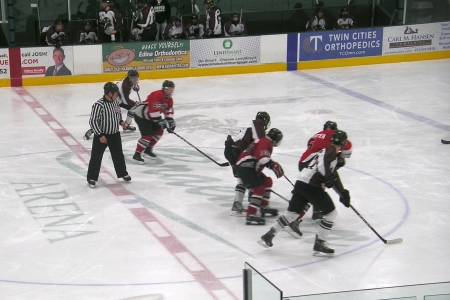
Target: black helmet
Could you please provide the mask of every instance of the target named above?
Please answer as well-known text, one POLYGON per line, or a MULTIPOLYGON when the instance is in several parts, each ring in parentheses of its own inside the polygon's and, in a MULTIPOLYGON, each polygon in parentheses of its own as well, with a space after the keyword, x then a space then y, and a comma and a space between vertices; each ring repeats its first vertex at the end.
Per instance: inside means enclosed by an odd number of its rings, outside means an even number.
POLYGON ((259 111, 256 116, 256 119, 261 119, 265 124, 265 129, 269 128, 271 123, 270 119, 270 115, 267 112, 263 111, 259 111))
POLYGON ((191 19, 197 19, 198 21, 199 18, 197 14, 193 14, 191 17, 191 19))
POLYGON ((347 141, 347 136, 346 132, 345 132, 341 130, 337 130, 333 133, 331 141, 332 143, 332 144, 340 146, 346 145, 345 144, 347 141))
POLYGON ((234 18, 239 18, 239 15, 236 13, 232 13, 231 16, 232 20, 234 18))
POLYGON ((345 12, 343 11, 348 12, 348 6, 347 8, 346 6, 342 8, 341 11, 341 12, 345 12))
POLYGON ((90 23, 93 23, 89 21, 85 21, 84 24, 84 26, 88 25, 91 26, 92 24, 90 23))
POLYGON ((58 19, 56 19, 54 23, 54 25, 63 25, 63 24, 62 20, 58 19))
POLYGON ((282 133, 279 129, 275 128, 272 128, 267 134, 267 138, 271 140, 274 147, 278 146, 280 145, 283 138, 283 134, 282 133))
POLYGON ((139 73, 135 70, 129 70, 127 76, 130 77, 139 77, 139 73))
POLYGON ((175 88, 175 84, 171 81, 169 80, 165 80, 162 85, 162 88, 175 88))
POLYGON ((107 82, 104 86, 104 94, 107 95, 110 93, 110 92, 114 94, 114 93, 119 91, 119 90, 118 86, 115 83, 111 82, 107 82))
POLYGON ((182 22, 182 16, 179 14, 176 15, 174 20, 177 21, 182 22))
POLYGON ((323 130, 331 129, 332 130, 336 130, 338 129, 337 124, 336 122, 328 120, 327 123, 326 121, 323 127, 323 130))

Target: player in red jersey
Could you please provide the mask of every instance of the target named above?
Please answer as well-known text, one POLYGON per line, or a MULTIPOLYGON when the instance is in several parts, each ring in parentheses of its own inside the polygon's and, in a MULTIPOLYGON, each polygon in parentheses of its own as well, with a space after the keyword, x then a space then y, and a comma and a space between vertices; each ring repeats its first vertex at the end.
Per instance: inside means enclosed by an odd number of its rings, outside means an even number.
POLYGON ((268 213, 274 216, 278 215, 278 210, 269 207, 269 202, 271 190, 273 183, 271 178, 266 176, 262 171, 266 167, 274 171, 278 179, 284 175, 283 167, 271 159, 271 155, 274 147, 278 146, 281 142, 283 135, 281 131, 273 127, 267 134, 266 138, 260 138, 255 141, 244 151, 240 155, 236 164, 235 168, 238 174, 246 188, 251 189, 250 203, 247 209, 246 224, 251 226, 254 222, 258 225, 265 225, 264 213, 268 213), (257 216, 258 210, 259 209, 261 217, 257 216))
POLYGON ((172 94, 174 90, 175 86, 173 82, 169 80, 165 80, 162 85, 162 89, 150 93, 145 101, 144 101, 133 110, 135 116, 135 120, 139 128, 141 134, 141 138, 138 141, 135 153, 133 157, 133 162, 139 164, 145 163, 141 156, 142 151, 151 158, 157 157, 152 150, 152 149, 162 136, 165 128, 170 132, 174 132, 176 125, 173 115, 174 114, 172 94))

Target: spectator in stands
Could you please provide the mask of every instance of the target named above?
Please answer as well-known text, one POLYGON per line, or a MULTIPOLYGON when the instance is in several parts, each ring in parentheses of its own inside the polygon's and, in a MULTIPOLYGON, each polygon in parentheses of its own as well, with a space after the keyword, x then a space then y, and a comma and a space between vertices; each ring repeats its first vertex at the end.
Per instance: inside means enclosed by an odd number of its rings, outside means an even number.
POLYGON ((164 38, 164 34, 166 26, 170 19, 171 13, 171 7, 168 1, 166 0, 154 0, 149 4, 153 7, 155 14, 155 19, 157 32, 156 36, 156 40, 160 40, 164 38))
POLYGON ((349 12, 348 7, 343 7, 341 10, 341 14, 339 15, 335 21, 334 25, 334 29, 347 29, 351 28, 356 27, 356 24, 351 16, 349 16, 349 12))
POLYGON ((233 13, 232 15, 231 13, 231 20, 225 23, 224 28, 225 37, 226 36, 246 36, 248 35, 247 26, 245 22, 243 22, 237 13, 233 13))
POLYGON ((112 7, 112 4, 110 0, 103 0, 101 5, 102 5, 103 10, 99 12, 99 23, 103 31, 102 41, 107 43, 111 42, 120 41, 120 36, 122 25, 122 18, 120 13, 117 9, 112 7))
POLYGON ((46 71, 45 76, 55 76, 68 75, 72 75, 71 71, 66 67, 64 63, 65 55, 64 50, 61 48, 55 48, 53 51, 53 59, 55 64, 54 66, 50 66, 46 71))
POLYGON ((326 25, 326 20, 324 16, 324 13, 323 8, 318 8, 316 11, 315 15, 307 22, 306 26, 306 30, 311 31, 322 30, 326 30, 327 24, 326 25))
POLYGON ((56 19, 54 23, 54 25, 52 25, 43 29, 43 33, 45 33, 46 37, 46 41, 48 45, 52 45, 59 48, 61 46, 66 44, 67 38, 62 21, 60 19, 56 19))
POLYGON ((206 16, 205 33, 204 37, 208 38, 221 36, 222 34, 221 12, 219 8, 213 5, 213 0, 206 0, 204 1, 206 12, 206 16))
POLYGON ((188 35, 184 28, 182 23, 182 19, 181 15, 177 15, 174 20, 174 21, 168 24, 165 29, 164 34, 164 39, 168 40, 171 39, 185 39, 189 36, 188 35))
POLYGON ((204 34, 204 25, 200 23, 199 22, 199 18, 197 14, 193 14, 191 17, 191 22, 185 25, 185 31, 187 32, 189 40, 190 39, 195 39, 202 38, 204 34))
POLYGON ((82 30, 81 28, 76 32, 75 43, 76 44, 90 44, 97 43, 98 41, 97 33, 95 29, 93 29, 92 24, 93 22, 89 21, 85 21, 82 30))
POLYGON ((305 25, 308 21, 310 19, 308 14, 304 11, 302 7, 302 3, 296 3, 294 6, 295 11, 294 12, 291 16, 289 30, 292 32, 297 32, 304 31, 305 29, 305 25))
POLYGON ((136 23, 136 27, 132 31, 135 40, 150 41, 155 41, 156 37, 157 30, 155 22, 155 15, 154 8, 147 4, 147 0, 137 0, 137 4, 141 11, 137 17, 136 23))

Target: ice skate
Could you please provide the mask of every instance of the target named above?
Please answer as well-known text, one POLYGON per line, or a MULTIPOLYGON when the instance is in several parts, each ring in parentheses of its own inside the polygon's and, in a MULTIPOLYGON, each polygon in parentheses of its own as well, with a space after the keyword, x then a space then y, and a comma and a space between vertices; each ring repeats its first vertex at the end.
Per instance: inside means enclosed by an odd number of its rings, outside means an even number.
POLYGON ((96 182, 96 181, 91 179, 87 179, 88 186, 92 188, 95 188, 96 182))
POLYGON ((126 175, 122 177, 123 180, 127 182, 130 182, 131 181, 131 177, 128 175, 126 175))
POLYGON ((124 129, 130 131, 135 131, 136 129, 136 127, 130 124, 124 129))
POLYGON ((246 218, 246 225, 265 225, 265 219, 262 218, 255 215, 247 215, 246 218))
POLYGON ((247 210, 243 207, 242 203, 238 201, 234 201, 232 208, 230 212, 230 216, 243 217, 244 217, 247 210))
POLYGON ((133 157, 132 162, 136 164, 144 164, 144 159, 141 158, 141 153, 137 152, 136 151, 133 157))
POLYGON ((300 219, 296 219, 288 224, 288 226, 284 226, 283 229, 287 232, 293 236, 298 239, 300 239, 302 235, 302 233, 299 228, 300 224, 303 221, 300 219))
POLYGON ((153 153, 152 148, 153 147, 146 147, 146 148, 143 153, 145 156, 151 159, 157 158, 155 157, 157 156, 153 153))
POLYGON ((334 255, 335 250, 328 247, 326 241, 319 239, 317 235, 316 236, 316 237, 313 250, 314 250, 314 256, 320 256, 326 254, 324 255, 330 256, 334 255))
POLYGON ((87 131, 86 132, 83 137, 84 140, 89 140, 91 136, 94 132, 92 129, 90 129, 87 131))
POLYGON ((273 246, 273 245, 272 241, 275 235, 274 234, 274 230, 272 227, 267 233, 262 236, 261 235, 261 239, 257 241, 260 245, 266 248, 269 248, 273 246))
POLYGON ((264 217, 266 213, 267 214, 270 214, 272 216, 277 216, 278 214, 278 210, 270 207, 268 206, 264 207, 260 207, 261 216, 264 217))

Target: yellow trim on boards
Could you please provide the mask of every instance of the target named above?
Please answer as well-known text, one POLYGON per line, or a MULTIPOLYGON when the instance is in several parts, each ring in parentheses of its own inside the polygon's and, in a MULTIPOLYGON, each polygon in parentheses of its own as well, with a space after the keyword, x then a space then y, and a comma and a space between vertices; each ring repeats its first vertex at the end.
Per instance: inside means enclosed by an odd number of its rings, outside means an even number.
MULTIPOLYGON (((340 59, 322 60, 302 62, 297 63, 297 70, 341 67, 378 64, 405 62, 439 59, 446 59, 450 58, 450 49, 445 51, 425 52, 420 53, 367 57, 340 59)), ((270 72, 278 72, 287 70, 287 63, 276 63, 270 64, 244 66, 237 66, 213 68, 183 69, 154 71, 139 71, 141 80, 150 79, 168 79, 190 77, 213 76, 242 74, 270 72)), ((93 74, 66 76, 51 76, 43 77, 23 78, 22 81, 23 86, 49 85, 66 84, 92 83, 97 82, 118 81, 122 79, 126 73, 125 71, 115 73, 93 74)), ((10 86, 10 79, 0 79, 0 87, 5 87, 10 86)))
POLYGON ((0 79, 0 88, 5 87, 11 87, 11 81, 8 77, 7 79, 0 79))

